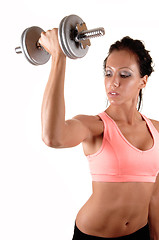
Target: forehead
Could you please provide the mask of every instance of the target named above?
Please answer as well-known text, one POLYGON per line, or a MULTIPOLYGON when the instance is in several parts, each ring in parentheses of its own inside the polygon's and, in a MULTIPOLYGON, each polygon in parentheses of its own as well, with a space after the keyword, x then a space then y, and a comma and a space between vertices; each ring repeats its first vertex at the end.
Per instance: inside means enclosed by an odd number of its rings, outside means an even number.
POLYGON ((136 56, 131 52, 127 50, 114 50, 109 56, 107 59, 106 66, 106 67, 108 66, 116 69, 118 68, 127 67, 131 68, 135 70, 137 67, 138 69, 138 65, 136 56))

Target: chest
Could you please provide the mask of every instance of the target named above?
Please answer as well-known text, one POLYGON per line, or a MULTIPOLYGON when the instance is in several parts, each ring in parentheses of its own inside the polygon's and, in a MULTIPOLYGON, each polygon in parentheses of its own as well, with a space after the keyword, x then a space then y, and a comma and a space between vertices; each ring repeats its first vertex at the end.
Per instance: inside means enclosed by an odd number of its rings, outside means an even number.
MULTIPOLYGON (((149 129, 145 121, 137 126, 133 127, 128 126, 124 126, 120 124, 117 124, 118 129, 121 135, 121 140, 122 142, 125 137, 125 140, 129 142, 131 145, 140 150, 144 151, 149 149, 152 148, 154 143, 153 138, 149 129)), ((90 155, 95 153, 99 150, 102 145, 103 139, 103 132, 101 135, 92 137, 87 142, 83 143, 83 149, 85 156, 90 155)))

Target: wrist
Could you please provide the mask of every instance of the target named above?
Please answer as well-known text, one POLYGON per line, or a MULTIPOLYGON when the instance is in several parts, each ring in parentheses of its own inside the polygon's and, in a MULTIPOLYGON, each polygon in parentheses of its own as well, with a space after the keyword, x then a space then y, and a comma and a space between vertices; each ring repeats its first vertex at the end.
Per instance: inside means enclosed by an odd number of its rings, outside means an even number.
POLYGON ((60 69, 65 67, 66 65, 66 56, 63 54, 53 54, 55 55, 51 55, 51 68, 56 69, 54 68, 60 69))
POLYGON ((59 61, 65 61, 66 59, 66 55, 62 52, 60 53, 59 53, 54 54, 56 53, 52 54, 51 55, 52 62, 59 61))

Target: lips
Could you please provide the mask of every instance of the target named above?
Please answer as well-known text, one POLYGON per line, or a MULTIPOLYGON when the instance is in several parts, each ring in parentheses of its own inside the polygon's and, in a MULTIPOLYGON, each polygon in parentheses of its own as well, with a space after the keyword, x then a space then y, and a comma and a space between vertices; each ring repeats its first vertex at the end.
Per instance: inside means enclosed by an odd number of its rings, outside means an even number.
POLYGON ((111 95, 115 95, 113 96, 118 95, 119 95, 119 93, 114 91, 110 91, 109 94, 111 95))

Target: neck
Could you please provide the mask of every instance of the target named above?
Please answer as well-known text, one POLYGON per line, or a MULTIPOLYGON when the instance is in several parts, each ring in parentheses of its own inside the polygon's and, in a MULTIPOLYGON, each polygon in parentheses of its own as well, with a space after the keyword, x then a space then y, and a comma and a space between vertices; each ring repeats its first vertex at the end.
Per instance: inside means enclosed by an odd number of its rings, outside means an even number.
POLYGON ((112 106, 110 105, 105 111, 113 120, 124 124, 131 125, 133 126, 134 125, 138 122, 142 120, 142 116, 141 115, 136 108, 123 108, 119 106, 112 106))

